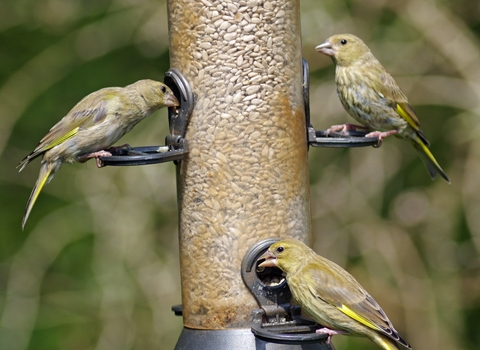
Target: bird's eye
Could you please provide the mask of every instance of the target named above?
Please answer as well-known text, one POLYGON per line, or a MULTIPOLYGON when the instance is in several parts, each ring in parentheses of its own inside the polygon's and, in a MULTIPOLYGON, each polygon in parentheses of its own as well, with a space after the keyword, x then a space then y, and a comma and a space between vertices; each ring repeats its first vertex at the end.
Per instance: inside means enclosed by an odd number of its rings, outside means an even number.
POLYGON ((166 87, 165 86, 161 86, 160 89, 162 93, 166 93, 166 87))
POLYGON ((275 250, 279 253, 283 252, 284 251, 284 247, 281 246, 279 247, 275 250))
POLYGON ((346 45, 347 44, 347 40, 345 39, 343 39, 339 42, 343 45, 346 45))

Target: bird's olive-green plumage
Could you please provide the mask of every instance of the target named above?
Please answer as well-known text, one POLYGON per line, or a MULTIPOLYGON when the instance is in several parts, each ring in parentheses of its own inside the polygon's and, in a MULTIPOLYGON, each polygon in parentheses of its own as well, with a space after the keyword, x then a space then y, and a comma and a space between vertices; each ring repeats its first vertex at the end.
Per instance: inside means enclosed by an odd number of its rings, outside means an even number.
POLYGON ((63 163, 71 163, 79 161, 85 161, 90 158, 96 157, 95 153, 110 147, 138 123, 153 112, 165 106, 178 106, 178 101, 171 90, 163 83, 151 80, 141 80, 125 87, 112 87, 101 89, 86 96, 44 136, 34 151, 25 157, 18 166, 21 172, 30 161, 43 154, 39 176, 27 204, 22 224, 23 228, 43 186, 50 181, 63 163))
MULTIPOLYGON (((437 174, 450 183, 450 180, 429 150, 429 143, 422 131, 417 117, 407 98, 393 78, 385 69, 362 40, 352 34, 342 34, 330 37, 322 44, 316 47, 317 51, 331 57, 335 65, 335 80, 340 101, 347 112, 355 119, 372 130, 387 132, 408 141, 412 144, 424 163, 431 178, 435 178, 437 174)), ((389 135, 384 133, 381 137, 389 135)))
POLYGON ((320 324, 330 330, 343 331, 353 335, 367 337, 385 350, 399 349, 397 343, 411 349, 409 344, 399 335, 383 310, 378 304, 357 281, 354 277, 338 265, 318 255, 314 251, 298 240, 286 239, 273 244, 259 260, 264 259, 266 260, 258 266, 276 266, 283 271, 293 296, 303 309, 308 313, 320 324))

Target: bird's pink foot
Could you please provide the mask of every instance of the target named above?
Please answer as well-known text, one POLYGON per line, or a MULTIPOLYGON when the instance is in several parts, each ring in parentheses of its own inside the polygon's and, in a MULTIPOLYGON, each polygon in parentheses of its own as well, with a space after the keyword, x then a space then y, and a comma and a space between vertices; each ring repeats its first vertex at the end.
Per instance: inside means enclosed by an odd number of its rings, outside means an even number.
POLYGON ((88 154, 84 155, 78 157, 78 161, 81 162, 85 162, 90 159, 93 158, 95 158, 97 167, 99 168, 103 167, 103 165, 100 159, 100 157, 108 157, 112 156, 112 153, 104 150, 99 151, 88 154))
POLYGON ((330 133, 335 132, 339 132, 345 135, 347 135, 349 130, 350 131, 358 131, 356 130, 368 131, 369 129, 365 126, 346 123, 347 124, 335 125, 332 126, 326 130, 327 137, 330 133))
POLYGON ((384 132, 378 131, 371 132, 364 136, 367 137, 378 137, 378 142, 376 147, 378 148, 379 147, 382 145, 383 139, 391 135, 398 133, 398 130, 392 130, 384 132))
POLYGON ((123 144, 125 145, 118 146, 114 146, 110 147, 105 150, 102 150, 83 155, 76 159, 80 162, 85 162, 92 158, 95 158, 97 167, 100 168, 104 166, 100 159, 100 157, 110 157, 114 154, 118 154, 122 152, 120 151, 126 150, 127 152, 132 149, 130 145, 128 144, 123 144))
POLYGON ((326 343, 327 345, 330 344, 331 340, 331 338, 335 335, 344 334, 348 334, 348 331, 334 330, 324 327, 324 328, 317 329, 316 332, 318 334, 327 334, 328 336, 326 343))

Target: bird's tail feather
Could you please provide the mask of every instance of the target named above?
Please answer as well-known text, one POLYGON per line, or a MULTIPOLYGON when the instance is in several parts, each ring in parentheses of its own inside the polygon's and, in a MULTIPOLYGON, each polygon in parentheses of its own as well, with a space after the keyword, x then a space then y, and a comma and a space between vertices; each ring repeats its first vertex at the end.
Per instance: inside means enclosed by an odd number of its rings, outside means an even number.
POLYGON ((24 229, 26 222, 35 203, 44 185, 51 179, 58 168, 55 164, 49 163, 42 163, 39 175, 34 187, 27 202, 26 208, 22 222, 22 230, 24 229))
MULTIPOLYGON (((378 345, 384 350, 399 350, 399 347, 397 343, 389 338, 385 336, 381 335, 377 333, 375 337, 371 340, 378 345)), ((408 348, 410 348, 409 345, 408 348)))
POLYGON ((31 160, 31 159, 27 157, 29 156, 26 157, 18 164, 16 168, 19 168, 19 171, 20 173, 31 160))
POLYGON ((421 138, 417 137, 414 139, 410 139, 413 146, 422 160, 433 181, 437 174, 441 176, 443 179, 449 183, 451 183, 449 178, 438 163, 426 145, 421 138))

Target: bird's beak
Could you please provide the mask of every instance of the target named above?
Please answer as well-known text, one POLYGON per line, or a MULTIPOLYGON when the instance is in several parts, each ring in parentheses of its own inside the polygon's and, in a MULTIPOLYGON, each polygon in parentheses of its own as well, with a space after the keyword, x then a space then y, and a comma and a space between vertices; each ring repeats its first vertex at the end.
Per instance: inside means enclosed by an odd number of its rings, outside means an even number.
POLYGON ((165 99, 165 106, 169 107, 173 107, 178 106, 180 105, 178 99, 172 94, 168 94, 165 99))
POLYGON ((329 41, 327 41, 319 45, 315 48, 315 50, 325 55, 330 56, 335 56, 336 52, 332 45, 329 41))
POLYGON ((277 259, 275 255, 268 250, 257 260, 259 261, 263 259, 266 260, 257 266, 259 267, 272 267, 276 266, 277 262, 277 259))

